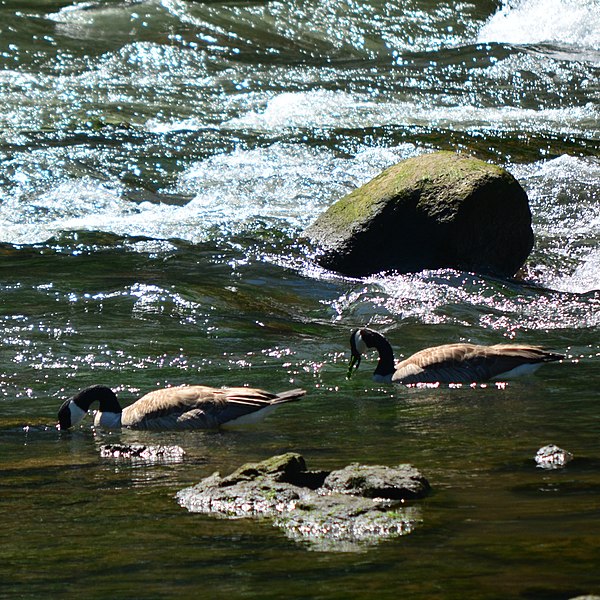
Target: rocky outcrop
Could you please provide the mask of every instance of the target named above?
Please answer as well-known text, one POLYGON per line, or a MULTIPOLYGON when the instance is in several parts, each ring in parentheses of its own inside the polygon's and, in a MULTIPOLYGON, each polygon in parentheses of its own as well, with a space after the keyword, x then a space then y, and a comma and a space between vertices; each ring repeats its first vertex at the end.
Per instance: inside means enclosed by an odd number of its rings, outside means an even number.
POLYGON ((474 158, 447 152, 437 152, 402 161, 386 170, 369 182, 336 202, 307 229, 306 235, 321 249, 317 259, 322 266, 351 276, 362 276, 383 271, 414 272, 426 269, 451 268, 501 276, 513 276, 523 264, 533 247, 534 238, 531 226, 531 214, 526 193, 512 175, 503 169, 474 158))
POLYGON ((190 511, 230 518, 257 517, 268 517, 291 538, 309 542, 318 549, 337 550, 354 550, 384 539, 404 535, 412 531, 421 520, 418 506, 409 506, 404 501, 424 497, 430 490, 429 482, 413 467, 405 464, 397 467, 371 466, 353 464, 339 471, 308 471, 302 455, 289 453, 258 463, 246 464, 230 475, 223 477, 216 473, 208 477, 195 486, 181 490, 177 495, 178 502, 190 511))

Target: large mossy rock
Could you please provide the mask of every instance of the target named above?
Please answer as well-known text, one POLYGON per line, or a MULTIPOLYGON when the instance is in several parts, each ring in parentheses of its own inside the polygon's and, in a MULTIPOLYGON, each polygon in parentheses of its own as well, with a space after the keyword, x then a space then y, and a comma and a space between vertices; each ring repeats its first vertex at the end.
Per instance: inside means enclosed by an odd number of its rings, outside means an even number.
POLYGON ((449 268, 507 277, 513 276, 523 264, 533 247, 534 238, 527 195, 515 178, 505 170, 478 159, 449 152, 437 152, 405 160, 389 168, 369 182, 336 202, 307 229, 306 235, 322 249, 317 259, 323 267, 353 276, 362 276, 383 271, 415 272, 425 269, 449 268))
POLYGON ((215 473, 194 486, 181 490, 177 495, 178 502, 190 511, 228 518, 271 518, 274 525, 283 529, 290 538, 311 543, 312 548, 339 551, 356 550, 379 541, 408 534, 421 522, 420 507, 408 505, 406 501, 422 498, 430 492, 429 482, 413 467, 407 464, 394 467, 352 464, 339 471, 308 471, 303 457, 294 453, 288 453, 259 462, 246 464, 224 478, 215 473))

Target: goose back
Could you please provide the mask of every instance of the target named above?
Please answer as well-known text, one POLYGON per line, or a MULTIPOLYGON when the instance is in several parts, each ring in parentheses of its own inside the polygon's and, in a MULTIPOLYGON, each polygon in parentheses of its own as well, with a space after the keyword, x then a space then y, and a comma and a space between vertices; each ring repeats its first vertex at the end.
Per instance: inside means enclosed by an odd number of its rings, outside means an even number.
POLYGON ((541 364, 562 359, 562 355, 549 352, 537 346, 525 345, 501 344, 486 346, 464 343, 455 343, 425 349, 398 363, 391 381, 405 384, 422 383, 461 383, 493 379, 502 376, 507 378, 536 370, 541 364))
POLYGON ((176 430, 205 429, 216 428, 223 425, 244 424, 261 420, 279 404, 300 399, 305 394, 305 390, 292 390, 278 394, 255 388, 237 387, 219 389, 205 386, 182 386, 153 391, 147 394, 123 410, 121 425, 133 429, 176 430))

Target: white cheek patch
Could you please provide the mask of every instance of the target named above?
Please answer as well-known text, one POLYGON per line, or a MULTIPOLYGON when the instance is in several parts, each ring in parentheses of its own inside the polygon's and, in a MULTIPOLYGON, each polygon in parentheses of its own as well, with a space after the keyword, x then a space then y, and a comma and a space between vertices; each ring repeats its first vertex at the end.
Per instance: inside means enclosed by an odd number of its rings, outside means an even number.
POLYGON ((87 415, 87 411, 86 411, 81 408, 72 400, 69 403, 69 409, 71 420, 71 426, 75 426, 87 415))
POLYGON ((355 335, 354 340, 356 349, 358 353, 363 354, 367 352, 368 352, 368 348, 361 335, 360 332, 356 332, 355 335))

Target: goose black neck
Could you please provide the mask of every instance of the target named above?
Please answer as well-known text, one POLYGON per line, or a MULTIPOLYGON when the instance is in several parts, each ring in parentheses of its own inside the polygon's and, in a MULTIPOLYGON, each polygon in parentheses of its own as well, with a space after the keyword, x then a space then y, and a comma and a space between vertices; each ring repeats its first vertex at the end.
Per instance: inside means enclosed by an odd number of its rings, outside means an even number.
POLYGON ((387 339, 382 335, 372 330, 367 329, 362 331, 362 337, 368 348, 374 348, 378 351, 379 357, 378 363, 373 375, 380 375, 378 376, 386 377, 394 373, 395 367, 395 362, 393 350, 387 339))
POLYGON ((98 402, 100 412, 122 413, 122 409, 118 401, 116 394, 108 387, 100 385, 94 385, 83 390, 73 397, 73 402, 83 410, 88 411, 94 402, 98 402))

